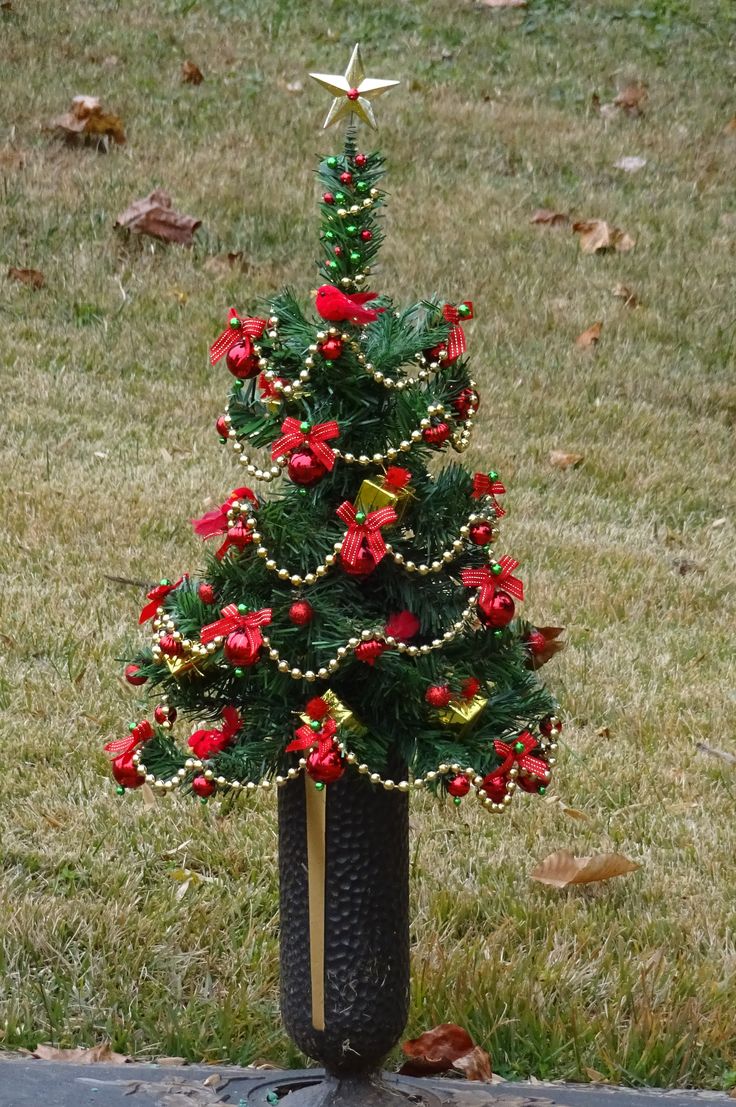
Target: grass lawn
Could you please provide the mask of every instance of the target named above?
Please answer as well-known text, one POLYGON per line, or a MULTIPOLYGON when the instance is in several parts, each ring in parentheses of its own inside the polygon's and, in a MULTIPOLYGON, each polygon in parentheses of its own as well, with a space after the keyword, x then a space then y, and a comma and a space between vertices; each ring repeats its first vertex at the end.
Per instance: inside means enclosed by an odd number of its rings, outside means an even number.
POLYGON ((733 765, 696 751, 700 740, 734 753, 734 538, 732 430, 736 412, 734 270, 736 235, 734 50, 736 14, 731 0, 529 0, 526 10, 498 11, 457 1, 325 3, 302 0, 16 0, 0 14, 0 351, 4 428, 0 443, 3 769, 0 786, 0 1035, 6 1048, 110 1042, 121 1052, 249 1061, 298 1061, 277 1020, 276 820, 271 802, 248 803, 232 818, 195 804, 116 797, 101 746, 140 711, 114 660, 135 646, 142 589, 110 578, 149 582, 198 566, 202 550, 187 521, 238 483, 232 452, 220 449, 213 428, 230 384, 225 368, 209 369, 206 353, 231 303, 245 310, 287 282, 305 298, 315 282, 314 154, 339 142, 318 132, 330 98, 305 78, 309 69, 341 73, 354 40, 362 41, 369 74, 403 81, 376 105, 391 194, 379 287, 406 301, 432 293, 475 300, 476 319, 468 328, 484 402, 469 465, 498 468, 509 488, 502 544, 522 561, 531 618, 567 627, 568 650, 546 670, 567 711, 555 796, 517 802, 505 818, 413 800, 413 1034, 444 1020, 465 1024, 504 1075, 722 1087, 736 1064, 736 778, 733 765), (116 214, 158 185, 204 224, 192 250, 117 237, 116 214), (97 95, 125 120, 129 143, 105 153, 67 146, 41 128, 79 92, 97 95), (579 854, 615 849, 641 862, 641 871, 609 883, 561 892, 529 881, 534 863, 563 846, 579 854), (609 221, 636 238, 631 252, 583 255, 571 230, 530 224, 538 207, 609 221), (632 79, 649 86, 644 116, 599 114, 591 97, 607 103, 632 79), (9 265, 42 269, 47 284, 38 292, 3 277, 9 265), (562 472, 548 463, 553 448, 585 455, 579 467, 562 472), (576 349, 575 336, 598 320, 604 327, 594 351, 576 349), (205 71, 200 87, 180 83, 180 65, 190 57, 205 71), (634 174, 613 167, 623 155, 647 159, 634 174), (612 294, 621 283, 636 293, 636 309, 612 294), (240 269, 222 260, 229 251, 244 255, 240 269))

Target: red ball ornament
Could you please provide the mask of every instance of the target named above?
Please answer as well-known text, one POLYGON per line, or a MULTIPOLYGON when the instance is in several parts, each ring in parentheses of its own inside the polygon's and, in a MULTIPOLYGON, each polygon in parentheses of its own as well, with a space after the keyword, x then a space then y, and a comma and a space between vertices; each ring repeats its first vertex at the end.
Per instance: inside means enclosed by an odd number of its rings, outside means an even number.
POLYGON ((319 749, 313 750, 308 756, 306 762, 306 771, 315 782, 327 784, 337 781, 343 774, 345 770, 345 764, 338 748, 334 746, 321 754, 319 749))
POLYGON ((245 335, 241 340, 234 344, 227 353, 226 362, 228 370, 237 378, 243 380, 253 378, 259 373, 258 356, 254 353, 252 340, 245 335))
POLYGON ((249 637, 244 631, 236 630, 227 636, 224 647, 224 655, 229 662, 236 666, 251 666, 257 661, 260 651, 260 646, 253 648, 249 637))
POLYGON ((134 752, 132 751, 115 758, 111 763, 111 767, 113 775, 118 784, 127 789, 133 789, 141 786, 144 782, 145 777, 138 774, 137 768, 133 763, 134 752))
POLYGON ((467 418, 471 406, 477 411, 480 405, 480 398, 477 392, 470 388, 465 388, 460 393, 453 401, 453 407, 463 419, 467 418))
POLYGON ((314 610, 311 604, 304 600, 293 602, 289 609, 289 619, 294 625, 301 626, 306 626, 311 622, 314 616, 314 610))
POLYGON ((504 590, 496 590, 490 605, 490 611, 484 611, 478 605, 477 610, 478 617, 485 626, 500 628, 507 626, 513 618, 515 613, 515 605, 513 599, 504 590))
POLYGON ((494 535, 492 527, 488 522, 485 521, 473 524, 469 527, 469 536, 471 541, 475 544, 481 546, 489 544, 493 539, 494 535))
POLYGON ((177 717, 177 712, 175 708, 162 705, 157 705, 154 711, 154 720, 160 725, 166 722, 173 723, 177 717))
POLYGON ((541 720, 539 727, 541 734, 547 737, 551 736, 553 729, 560 731, 562 730, 562 723, 557 719, 551 716, 547 716, 541 720))
POLYGON ((425 693, 425 699, 427 703, 436 708, 442 708, 448 706, 452 699, 452 693, 447 685, 440 685, 438 686, 430 686, 425 693))
POLYGON ((341 173, 339 179, 343 185, 348 185, 352 184, 353 179, 353 175, 349 171, 345 171, 341 173))
POLYGON ((443 444, 449 439, 451 432, 451 428, 446 422, 441 421, 421 432, 425 442, 438 446, 443 444))
POLYGON ((320 461, 315 457, 309 449, 298 450, 291 454, 288 464, 288 475, 293 482, 302 486, 308 487, 316 484, 324 477, 327 471, 320 461))
POLYGON ((208 779, 201 774, 193 779, 192 784, 192 789, 195 794, 201 798, 205 799, 212 795, 217 790, 214 781, 208 779))
POLYGON ((486 791, 488 797, 493 802, 498 803, 502 803, 506 794, 506 778, 501 776, 494 776, 490 774, 483 778, 482 789, 486 791))
POLYGON ((368 241, 372 240, 373 234, 368 228, 360 232, 360 238, 364 241, 368 241))
POLYGON ((216 600, 216 594, 212 585, 206 582, 199 583, 198 592, 199 599, 206 604, 213 604, 216 600))
POLYGON ((331 205, 335 203, 334 195, 330 192, 325 192, 322 198, 324 203, 331 205))
POLYGON ((348 575, 359 577, 364 577, 373 572, 376 567, 376 561, 366 546, 362 547, 354 564, 348 564, 340 555, 340 562, 343 569, 348 575))
POLYGON ((354 162, 357 167, 362 168, 366 164, 367 160, 367 156, 363 153, 359 153, 355 155, 354 162))
POLYGON ((330 337, 319 345, 319 352, 327 360, 336 360, 343 354, 343 343, 341 339, 336 337, 330 337))
POLYGON ((542 653, 546 648, 547 644, 547 640, 544 634, 538 628, 531 631, 526 640, 528 646, 532 654, 536 656, 542 653))
POLYGON ((221 415, 216 421, 215 428, 220 438, 227 439, 229 434, 230 425, 225 416, 221 415))
POLYGON ((148 678, 142 674, 138 665, 134 664, 129 664, 124 671, 124 675, 127 682, 132 685, 137 686, 145 684, 148 678))
POLYGON ((468 794, 471 786, 469 781, 465 775, 458 775, 451 780, 447 785, 447 792, 454 797, 462 797, 468 794))
POLYGON ((180 640, 174 638, 172 634, 163 634, 159 640, 159 646, 164 653, 170 656, 180 656, 183 652, 183 647, 180 640))

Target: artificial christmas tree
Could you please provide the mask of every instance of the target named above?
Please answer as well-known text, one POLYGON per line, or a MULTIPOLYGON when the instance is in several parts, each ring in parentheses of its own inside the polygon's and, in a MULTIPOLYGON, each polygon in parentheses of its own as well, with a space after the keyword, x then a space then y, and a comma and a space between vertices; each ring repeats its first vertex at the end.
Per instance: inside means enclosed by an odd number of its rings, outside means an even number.
POLYGON ((145 719, 107 747, 121 792, 147 781, 156 789, 185 791, 205 802, 222 794, 277 788, 279 794, 281 881, 282 1009, 288 1030, 304 1050, 341 1076, 374 1068, 402 1032, 408 1001, 407 792, 424 786, 457 805, 475 798, 491 813, 502 813, 521 790, 544 794, 556 751, 555 704, 533 671, 539 656, 537 633, 515 615, 524 593, 514 557, 494 553, 505 488, 495 471, 469 473, 457 462, 437 465, 448 450, 466 450, 481 399, 467 364, 465 325, 474 316, 472 303, 427 300, 402 309, 369 287, 381 242, 383 158, 358 150, 354 117, 375 125, 371 100, 397 83, 364 79, 357 46, 345 77, 313 75, 336 95, 325 125, 349 117, 344 149, 319 162, 321 279, 312 310, 304 310, 290 290, 273 297, 263 315, 245 316, 233 309, 210 354, 235 376, 227 408, 215 430, 233 449, 246 478, 264 485, 268 494, 241 485, 193 524, 212 551, 201 579, 164 580, 149 592, 140 620, 152 623, 152 642, 127 663, 126 678, 134 686, 146 681, 157 702, 153 725, 145 719), (186 717, 201 720, 192 733, 174 737, 186 717), (253 450, 268 450, 269 462, 255 461, 253 450))

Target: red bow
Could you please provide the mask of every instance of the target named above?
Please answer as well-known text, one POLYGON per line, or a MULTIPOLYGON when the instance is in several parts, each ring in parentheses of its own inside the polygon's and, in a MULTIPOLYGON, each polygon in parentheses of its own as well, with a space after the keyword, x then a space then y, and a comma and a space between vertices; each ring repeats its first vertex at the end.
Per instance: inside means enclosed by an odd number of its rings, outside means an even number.
POLYGON ((326 440, 334 438, 340 434, 337 421, 330 421, 312 426, 293 417, 287 417, 282 424, 282 436, 273 443, 272 450, 272 458, 275 459, 289 452, 298 446, 305 444, 310 448, 312 453, 329 472, 334 467, 335 459, 333 450, 325 444, 326 440))
POLYGON ((512 575, 519 562, 508 556, 503 556, 497 563, 501 568, 500 573, 493 573, 487 565, 477 569, 467 568, 462 570, 460 575, 463 583, 469 587, 480 587, 480 592, 478 598, 479 605, 483 611, 488 612, 497 588, 501 586, 511 595, 518 599, 523 601, 523 582, 512 575))
POLYGON ((358 523, 354 505, 346 500, 336 511, 337 516, 349 526, 346 535, 342 542, 341 557, 347 564, 353 565, 357 562, 364 540, 376 564, 384 557, 386 550, 385 542, 381 533, 380 528, 396 521, 397 517, 396 511, 391 507, 384 507, 364 515, 364 522, 358 523))
POLYGON ((226 537, 224 542, 217 550, 215 555, 218 560, 222 560, 228 550, 232 546, 241 549, 252 543, 252 531, 242 520, 238 520, 237 522, 228 528, 226 537))
POLYGON ((109 753, 114 758, 132 753, 138 745, 147 741, 154 736, 153 728, 148 720, 143 720, 134 727, 129 735, 122 739, 114 740, 104 745, 104 751, 109 753))
POLYGON ((306 749, 317 744, 319 753, 322 754, 331 749, 334 743, 334 736, 337 730, 337 725, 333 719, 328 718, 317 732, 308 724, 302 725, 295 733, 295 738, 286 748, 286 752, 294 752, 306 749))
POLYGON ((246 635, 250 649, 254 652, 260 649, 263 642, 260 627, 271 622, 272 610, 268 609, 247 613, 241 613, 236 604, 229 604, 221 610, 221 619, 202 628, 200 635, 200 642, 205 645, 219 636, 225 637, 236 631, 241 631, 246 635))
POLYGON ((210 348, 210 359, 212 366, 245 336, 258 338, 262 335, 268 324, 266 320, 258 318, 240 318, 232 307, 229 312, 228 327, 223 331, 210 348))
POLYGON ((139 624, 142 624, 154 617, 159 607, 168 594, 180 586, 186 578, 188 580, 188 574, 184 574, 174 583, 162 583, 156 586, 147 593, 147 598, 150 602, 143 607, 139 617, 139 624))
POLYGON ((412 475, 410 471, 400 467, 394 466, 388 468, 386 471, 383 484, 384 490, 397 492, 402 490, 407 486, 411 479, 412 475))
POLYGON ((515 764, 520 768, 530 773, 542 781, 547 781, 549 774, 549 767, 543 759, 532 755, 531 751, 538 746, 538 741, 527 731, 523 731, 515 741, 523 745, 523 750, 517 751, 515 747, 516 743, 510 743, 500 740, 494 740, 494 747, 497 753, 504 758, 504 762, 489 775, 494 778, 505 775, 515 764))
POLYGON ((201 729, 195 732, 190 736, 188 744, 198 758, 206 758, 220 752, 231 740, 240 728, 242 724, 239 714, 236 708, 230 706, 223 708, 222 715, 224 722, 222 728, 201 729))
MULTIPOLYGON (((476 472, 473 477, 473 481, 472 498, 477 500, 485 496, 495 497, 495 496, 506 492, 505 486, 501 482, 496 479, 492 479, 487 473, 476 472)), ((497 517, 503 516, 506 512, 494 499, 494 505, 497 517)))
POLYGON ((248 499, 254 507, 258 507, 258 498, 252 488, 234 488, 225 502, 213 511, 205 511, 201 518, 192 520, 193 532, 203 538, 211 538, 216 534, 224 534, 230 525, 226 515, 234 503, 238 500, 248 499))
POLYGON ((473 318, 473 302, 466 301, 463 306, 468 309, 468 313, 461 316, 456 306, 447 303, 442 310, 443 318, 452 325, 446 341, 447 361, 454 361, 466 351, 467 345, 465 335, 460 324, 460 319, 469 320, 473 318))

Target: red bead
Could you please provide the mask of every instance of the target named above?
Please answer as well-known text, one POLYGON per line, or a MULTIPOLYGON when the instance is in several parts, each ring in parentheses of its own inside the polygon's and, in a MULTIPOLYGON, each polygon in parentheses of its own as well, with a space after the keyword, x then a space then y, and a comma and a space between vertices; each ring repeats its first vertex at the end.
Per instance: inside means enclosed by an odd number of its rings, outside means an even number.
POLYGON ((477 392, 470 388, 465 388, 460 393, 453 401, 453 407, 463 419, 467 418, 471 406, 477 411, 480 405, 480 398, 477 392))
POLYGON ((329 204, 334 204, 334 195, 330 192, 325 192, 322 198, 324 203, 329 204))
POLYGON ((440 685, 438 686, 430 686, 425 693, 425 699, 427 703, 436 708, 440 708, 448 706, 452 699, 452 693, 447 685, 440 685))
POLYGON ((139 666, 134 664, 129 664, 124 671, 124 675, 127 682, 132 685, 137 686, 145 684, 148 678, 140 672, 139 666))
POLYGON ((461 797, 467 795, 470 790, 470 782, 465 775, 458 775, 447 784, 447 792, 454 797, 461 797))
POLYGON ((554 724, 550 716, 547 716, 541 720, 539 727, 541 734, 546 737, 550 737, 553 729, 562 730, 562 724, 558 719, 554 724))
POLYGON ((352 183, 353 179, 352 173, 345 171, 340 174, 340 180, 343 185, 349 185, 352 183))
POLYGON ((327 339, 319 345, 319 352, 326 360, 336 360, 342 355, 343 349, 343 343, 341 339, 336 337, 332 337, 327 339))
POLYGON ((183 647, 180 640, 175 639, 172 634, 165 634, 159 638, 159 644, 162 651, 166 654, 172 656, 180 656, 183 652, 183 647))
POLYGON ((216 600, 216 594, 212 585, 206 582, 201 582, 198 588, 198 595, 201 601, 207 604, 213 604, 216 600))
POLYGON ((362 153, 357 153, 354 159, 354 162, 357 167, 362 168, 366 164, 367 160, 367 156, 362 153))
POLYGON ((376 659, 388 648, 385 643, 373 639, 361 643, 355 648, 355 655, 356 659, 370 665, 374 664, 376 659))
POLYGON ((222 438, 226 439, 228 438, 230 426, 223 414, 217 420, 215 425, 218 435, 222 438))
POLYGON ((340 561, 342 569, 349 575, 357 577, 363 577, 368 575, 373 572, 376 567, 376 563, 374 557, 366 547, 362 547, 359 553, 355 564, 349 564, 340 556, 340 561))
POLYGON ((214 781, 208 779, 201 775, 199 775, 192 780, 192 789, 195 794, 201 798, 207 798, 213 794, 216 790, 216 786, 214 781))
POLYGON ((447 423, 441 421, 434 425, 425 429, 422 433, 423 439, 428 443, 432 445, 443 445, 451 435, 451 429, 447 423))
POLYGON ((515 605, 513 599, 504 590, 497 590, 494 595, 489 610, 484 610, 478 604, 477 611, 478 617, 484 625, 496 628, 501 628, 507 626, 513 618, 515 613, 515 605))
POLYGON ((314 781, 327 784, 337 781, 343 774, 345 770, 345 764, 338 748, 334 746, 321 754, 318 749, 313 751, 308 755, 306 763, 306 771, 314 781))
POLYGON ((175 708, 162 705, 157 705, 154 711, 154 719, 158 724, 162 724, 167 721, 173 723, 177 717, 177 712, 175 708))
POLYGON ((496 803, 502 803, 506 793, 506 778, 489 774, 483 780, 482 787, 486 792, 489 799, 496 803))
POLYGON ((364 229, 366 230, 361 231, 360 236, 363 241, 369 241, 373 238, 373 233, 368 229, 364 229))
POLYGON ((339 246, 335 246, 333 251, 334 255, 338 257, 342 256, 342 248, 339 246))
POLYGON ((469 529, 469 536, 471 541, 475 544, 481 546, 489 544, 493 539, 493 530, 491 525, 487 522, 479 522, 481 523, 472 524, 469 529))
POLYGON ((138 774, 137 768, 133 763, 134 750, 116 758, 111 762, 111 767, 113 775, 118 784, 128 789, 133 789, 138 787, 144 783, 144 776, 138 774))
POLYGON ((356 88, 352 88, 346 93, 348 100, 354 101, 358 99, 360 95, 360 91, 356 88))
POLYGON ((311 622, 314 616, 314 610, 311 604, 306 601, 296 601, 289 607, 289 619, 294 625, 301 626, 306 626, 311 622))
POLYGON ((234 344, 227 353, 226 362, 228 370, 237 378, 242 380, 254 377, 259 373, 258 357, 253 350, 253 344, 249 337, 244 336, 241 340, 234 344))
POLYGON ((231 664, 238 666, 251 666, 257 661, 260 651, 260 646, 253 649, 250 638, 244 631, 237 630, 232 632, 227 636, 224 647, 224 655, 231 664))
POLYGON ((526 640, 528 646, 532 654, 536 656, 543 652, 547 645, 547 640, 544 634, 538 628, 531 631, 526 640))
POLYGON ((315 457, 310 450, 306 448, 295 452, 290 456, 288 464, 288 475, 293 482, 302 486, 309 487, 319 482, 325 475, 327 471, 320 461, 315 457))

